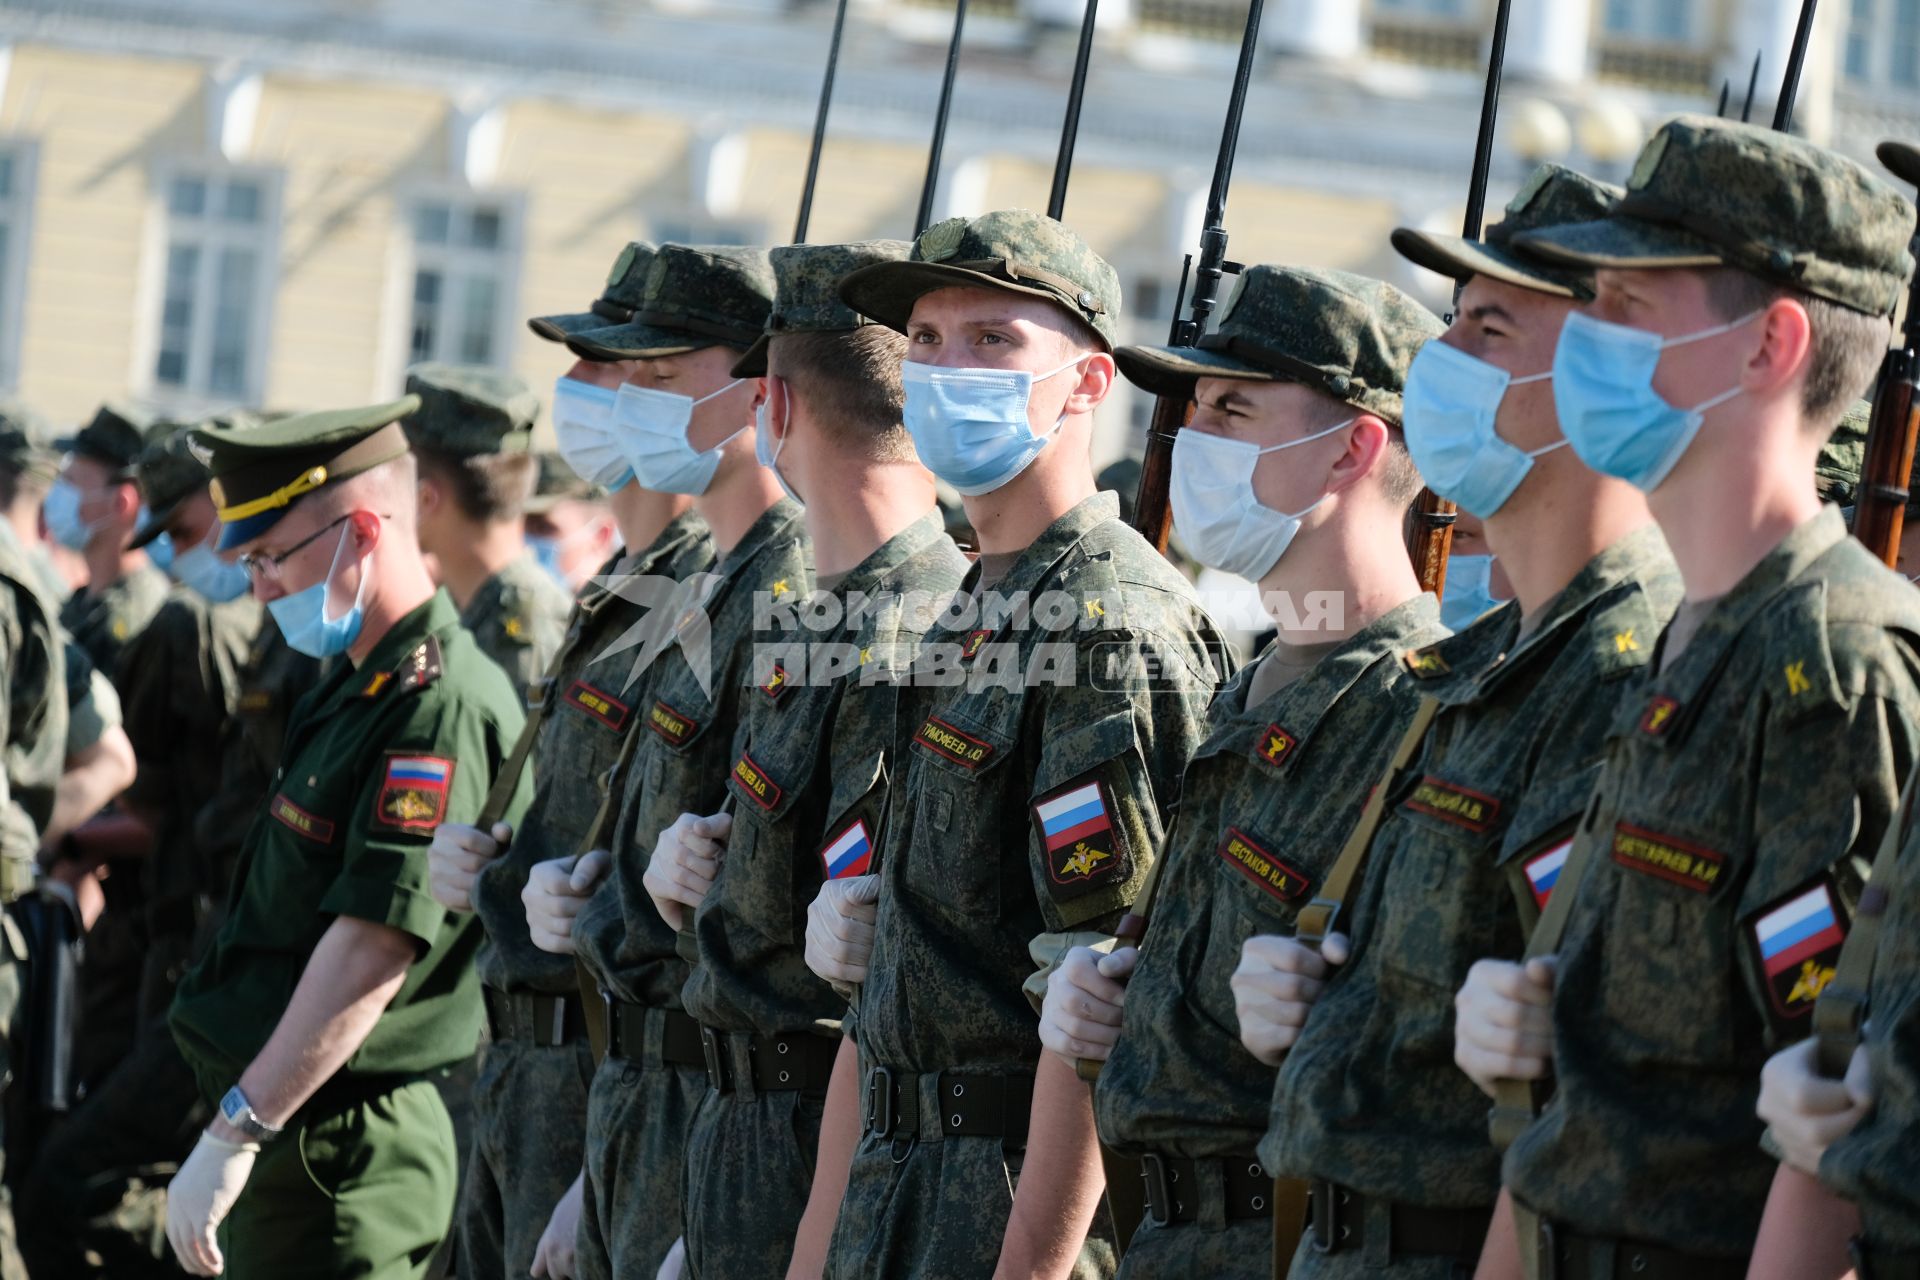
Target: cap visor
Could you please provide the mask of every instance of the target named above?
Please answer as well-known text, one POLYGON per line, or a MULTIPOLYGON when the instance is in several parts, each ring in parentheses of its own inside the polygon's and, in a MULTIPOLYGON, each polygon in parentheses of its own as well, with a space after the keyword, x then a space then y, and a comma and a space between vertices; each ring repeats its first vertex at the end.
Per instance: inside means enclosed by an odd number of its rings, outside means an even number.
POLYGON ((592 312, 566 314, 528 318, 527 325, 534 334, 550 342, 563 343, 573 336, 592 330, 607 327, 607 319, 592 312))
POLYGON ((768 372, 767 359, 770 342, 770 336, 762 334, 746 351, 733 366, 729 375, 736 378, 764 377, 768 372))
POLYGON ((276 508, 233 522, 222 522, 215 550, 223 551, 230 550, 264 534, 282 519, 292 509, 291 506, 276 508))
POLYGON ((1005 281, 969 269, 941 263, 900 261, 874 263, 849 273, 839 283, 840 298, 854 310, 900 332, 905 332, 915 304, 924 295, 944 288, 961 287, 991 290, 1046 301, 1084 322, 1087 318, 1068 307, 1059 295, 1044 288, 1005 281))
POLYGON ((1920 150, 1909 144, 1896 140, 1888 140, 1880 143, 1876 149, 1876 155, 1883 166, 1896 176, 1911 185, 1920 185, 1920 150))
POLYGON ((181 504, 185 500, 184 496, 156 509, 150 508, 146 525, 132 537, 127 546, 127 550, 139 550, 150 544, 166 531, 168 523, 181 504))
POLYGON ((1277 372, 1250 365, 1226 353, 1195 348, 1128 346, 1114 352, 1119 371, 1131 382, 1154 395, 1191 397, 1197 378, 1208 377, 1253 381, 1280 381, 1289 379, 1277 372))
POLYGON ((689 353, 719 344, 717 339, 681 331, 639 324, 605 326, 570 335, 565 341, 575 353, 589 360, 603 362, 616 360, 658 358, 689 353))
POLYGON ((1400 227, 1390 235, 1393 246, 1402 256, 1417 265, 1455 281, 1464 281, 1473 276, 1484 276, 1515 287, 1565 297, 1581 296, 1569 280, 1571 273, 1564 268, 1552 269, 1524 259, 1512 251, 1451 235, 1443 235, 1400 227))
POLYGON ((1516 236, 1516 246, 1547 261, 1597 268, 1654 269, 1696 268, 1722 265, 1727 259, 1718 247, 1689 232, 1629 217, 1614 218, 1541 229, 1516 236))

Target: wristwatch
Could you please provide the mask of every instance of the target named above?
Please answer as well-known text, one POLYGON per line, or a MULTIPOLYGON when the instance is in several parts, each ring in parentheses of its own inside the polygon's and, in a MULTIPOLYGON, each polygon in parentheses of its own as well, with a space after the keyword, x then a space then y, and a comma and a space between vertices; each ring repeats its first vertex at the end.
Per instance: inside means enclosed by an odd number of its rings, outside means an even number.
POLYGON ((255 1140, 267 1143, 281 1135, 281 1128, 270 1126, 261 1120, 237 1084, 227 1091, 220 1103, 220 1110, 225 1121, 255 1140))

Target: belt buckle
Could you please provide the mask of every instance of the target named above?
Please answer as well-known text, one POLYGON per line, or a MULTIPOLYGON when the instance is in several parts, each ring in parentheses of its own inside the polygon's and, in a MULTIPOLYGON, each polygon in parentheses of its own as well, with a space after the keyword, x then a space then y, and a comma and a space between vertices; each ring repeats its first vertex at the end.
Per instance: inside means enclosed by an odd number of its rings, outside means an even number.
POLYGON ((1538 1280, 1561 1280, 1561 1263, 1556 1230, 1552 1221, 1543 1216, 1539 1219, 1535 1243, 1538 1280))
POLYGON ((724 1054, 718 1033, 712 1028, 702 1025, 699 1031, 704 1064, 710 1086, 717 1092, 726 1093, 728 1084, 724 1054))
POLYGON ((563 996, 553 996, 552 1001, 551 1034, 551 1044, 556 1047, 567 1044, 567 1023, 568 999, 563 996))
POLYGON ((1144 1196, 1148 1216, 1157 1226, 1166 1227, 1173 1221, 1173 1205, 1164 1158, 1156 1153, 1145 1153, 1140 1158, 1141 1176, 1144 1183, 1144 1196))
POLYGON ((1310 1209, 1309 1222, 1312 1249, 1323 1256, 1334 1254, 1341 1244, 1339 1221, 1339 1196, 1334 1183, 1323 1180, 1312 1180, 1309 1184, 1310 1209))
POLYGON ((883 1140, 891 1135, 896 1122, 893 1073, 888 1067, 876 1065, 869 1070, 866 1088, 866 1127, 869 1134, 883 1140))

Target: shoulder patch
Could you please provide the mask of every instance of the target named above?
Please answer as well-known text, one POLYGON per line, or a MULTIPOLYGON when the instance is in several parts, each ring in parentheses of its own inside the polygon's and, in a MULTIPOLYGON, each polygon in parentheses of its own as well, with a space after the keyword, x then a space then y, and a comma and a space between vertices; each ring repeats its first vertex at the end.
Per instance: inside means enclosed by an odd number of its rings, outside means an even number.
POLYGON ((1605 603, 1587 624, 1594 651, 1594 665, 1601 677, 1609 679, 1648 666, 1663 624, 1645 590, 1636 587, 1605 603))
POLYGON ((1048 872, 1056 898, 1069 899, 1109 884, 1124 883, 1131 874, 1131 862, 1124 832, 1114 821, 1104 785, 1095 779, 1068 785, 1037 797, 1032 806, 1034 820, 1043 841, 1048 872))
POLYGON ((1403 663, 1411 675, 1420 679, 1431 679, 1450 674, 1452 668, 1433 645, 1424 648, 1408 649, 1402 656, 1403 663))
POLYGON ((838 879, 866 874, 870 868, 872 848, 871 834, 864 819, 856 819, 830 838, 819 853, 827 879, 838 879))
POLYGON ((530 645, 532 641, 531 627, 523 614, 513 613, 506 616, 502 622, 502 632, 510 640, 521 645, 530 645))
POLYGON ((791 689, 790 676, 783 666, 775 662, 771 674, 766 682, 758 686, 760 692, 770 699, 776 702, 791 689))
POLYGON ((336 827, 333 822, 316 816, 301 808, 281 793, 274 796, 270 806, 270 813, 278 821, 304 838, 323 844, 330 843, 336 827))
POLYGON ((1711 893, 1717 884, 1726 862, 1725 855, 1693 843, 1622 822, 1616 825, 1611 844, 1611 856, 1616 863, 1701 893, 1711 893))
POLYGON ((1570 855, 1575 839, 1570 836, 1524 859, 1522 867, 1536 906, 1543 911, 1570 855))
POLYGON ((444 819, 456 762, 450 758, 389 752, 386 757, 385 772, 374 802, 374 822, 387 827, 406 830, 430 830, 444 819))
POLYGON ((1229 865, 1266 893, 1285 902, 1295 901, 1305 896, 1310 884, 1310 879, 1277 858, 1236 827, 1227 826, 1218 850, 1219 856, 1229 865))
POLYGON ((1765 978, 1774 1011, 1786 1020, 1805 1017, 1835 974, 1839 953, 1847 932, 1845 917, 1828 880, 1824 877, 1755 915, 1745 929, 1765 978))
POLYGON ((425 687, 431 684, 441 676, 443 669, 441 645, 436 636, 429 635, 392 674, 397 680, 396 692, 406 692, 425 687))
POLYGON ((590 685, 582 679, 575 681, 566 694, 567 704, 599 721, 617 733, 625 727, 631 710, 628 704, 590 685))
POLYGON ((1661 736, 1670 728, 1680 708, 1679 702, 1670 696, 1656 695, 1650 699, 1638 726, 1641 732, 1654 736, 1661 736))

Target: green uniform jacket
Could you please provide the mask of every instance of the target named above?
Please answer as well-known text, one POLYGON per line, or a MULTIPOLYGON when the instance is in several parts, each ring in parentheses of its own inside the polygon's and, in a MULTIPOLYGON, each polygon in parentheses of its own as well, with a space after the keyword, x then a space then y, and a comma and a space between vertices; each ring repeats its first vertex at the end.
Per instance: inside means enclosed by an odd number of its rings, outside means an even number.
POLYGON ((907 742, 876 859, 881 889, 869 977, 859 996, 859 1040, 866 1062, 918 1073, 1032 1071, 1040 1052, 1036 1020, 1022 986, 1035 969, 1028 947, 1042 936, 1107 926, 1131 903, 1159 846, 1181 773, 1203 733, 1207 705, 1227 658, 1184 578, 1119 519, 1115 495, 1098 493, 1062 516, 1037 538, 978 602, 963 595, 926 635, 910 686, 902 688, 896 721, 907 742), (1078 820, 1047 834, 1037 809, 1057 802, 1078 820), (1026 599, 1034 625, 1001 614, 994 603, 1026 599))
MULTIPOLYGON (((448 1065, 472 1054, 481 1021, 480 987, 471 962, 480 940, 478 925, 435 904, 429 892, 427 851, 434 828, 444 821, 472 822, 523 720, 518 698, 500 671, 480 654, 444 592, 438 592, 383 635, 360 667, 342 662, 295 709, 272 799, 253 822, 236 873, 228 917, 210 952, 181 982, 171 1013, 172 1029, 208 1100, 221 1096, 258 1052, 282 1016, 315 946, 336 916, 347 915, 397 928, 416 940, 419 952, 399 992, 341 1074, 356 1077, 404 1076, 448 1065)), ((517 821, 528 794, 524 778, 508 820, 517 821)))
POLYGON ((1612 715, 1646 669, 1659 633, 1678 605, 1682 587, 1663 538, 1651 524, 1601 552, 1542 610, 1537 627, 1522 641, 1518 605, 1495 610, 1455 636, 1403 659, 1421 690, 1444 704, 1372 842, 1366 873, 1343 927, 1354 945, 1348 962, 1333 972, 1274 1090, 1270 1134, 1260 1148, 1270 1171, 1326 1179, 1384 1200, 1431 1207, 1490 1206, 1498 1193, 1498 1155, 1487 1138, 1487 1098, 1453 1063, 1454 995, 1477 959, 1519 957, 1535 909, 1530 893, 1522 916, 1511 882, 1529 862, 1566 843, 1597 777, 1612 715))
POLYGON ((118 685, 121 657, 127 645, 152 619, 165 600, 172 584, 166 574, 152 564, 145 564, 113 582, 98 595, 87 589, 73 592, 61 607, 58 620, 87 653, 95 666, 118 685))
POLYGON ((524 553, 487 580, 475 593, 460 614, 460 622, 472 633, 481 650, 506 672, 516 691, 525 694, 542 678, 564 640, 573 603, 567 594, 536 562, 530 553, 524 553))
POLYGON ((1808 1034, 1813 1001, 1838 950, 1838 940, 1775 971, 1763 953, 1759 927, 1772 911, 1823 894, 1837 914, 1858 886, 1852 859, 1870 859, 1897 805, 1899 786, 1913 766, 1920 709, 1920 665, 1911 646, 1920 634, 1920 595, 1849 537, 1837 508, 1828 508, 1792 532, 1714 607, 1683 651, 1617 712, 1606 765, 1579 829, 1569 867, 1588 862, 1559 951, 1553 1006, 1557 1089, 1553 1102, 1507 1153, 1503 1175, 1518 1201, 1576 1232, 1634 1239, 1702 1255, 1744 1258, 1751 1245, 1776 1166, 1759 1148, 1762 1127, 1754 1112, 1761 1068, 1772 1049, 1808 1034))
POLYGON ((1400 660, 1403 653, 1445 637, 1434 598, 1423 594, 1372 622, 1285 687, 1252 708, 1244 704, 1255 667, 1246 667, 1212 700, 1204 742, 1187 767, 1139 964, 1128 984, 1124 1028, 1094 1092, 1102 1140, 1116 1149, 1200 1158, 1248 1155, 1267 1129, 1273 1074, 1241 1046, 1230 979, 1246 939, 1257 934, 1291 933, 1295 914, 1320 887, 1417 706, 1420 691, 1400 660))
POLYGON ((908 670, 931 611, 904 609, 908 595, 943 601, 956 589, 970 566, 932 513, 880 546, 829 593, 842 604, 840 626, 824 632, 806 629, 814 604, 792 611, 793 627, 761 657, 729 777, 733 823, 720 873, 693 920, 698 956, 682 996, 686 1010, 704 1024, 724 1030, 763 1033, 837 1029, 846 1001, 806 967, 803 944, 806 911, 829 872, 824 859, 833 845, 841 876, 859 873, 859 847, 877 842, 890 777, 898 762, 890 757, 895 696, 885 679, 908 670))
POLYGON ((810 551, 799 505, 783 498, 762 515, 720 563, 704 611, 709 629, 710 693, 704 691, 687 657, 689 626, 681 627, 681 640, 655 658, 639 711, 649 738, 637 746, 623 782, 624 794, 612 844, 614 870, 574 923, 577 951, 602 989, 629 1003, 678 1009, 689 966, 641 882, 660 831, 684 813, 717 813, 726 797, 734 737, 746 696, 760 696, 749 685, 758 619, 773 606, 803 599, 811 589, 810 551))
POLYGON ((552 680, 534 695, 548 701, 529 764, 536 781, 533 799, 505 854, 480 872, 471 897, 488 939, 478 959, 482 981, 499 990, 557 994, 578 991, 576 967, 571 956, 549 954, 531 945, 521 893, 533 864, 581 852, 628 733, 637 732, 645 711, 639 702, 651 676, 645 671, 629 684, 635 651, 624 644, 650 610, 620 594, 613 584, 624 577, 659 576, 679 582, 711 569, 714 549, 705 522, 689 511, 670 522, 650 546, 631 558, 624 553, 607 563, 579 594, 562 646, 565 655, 552 680))

